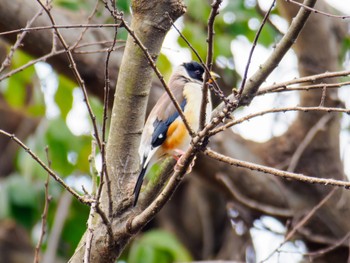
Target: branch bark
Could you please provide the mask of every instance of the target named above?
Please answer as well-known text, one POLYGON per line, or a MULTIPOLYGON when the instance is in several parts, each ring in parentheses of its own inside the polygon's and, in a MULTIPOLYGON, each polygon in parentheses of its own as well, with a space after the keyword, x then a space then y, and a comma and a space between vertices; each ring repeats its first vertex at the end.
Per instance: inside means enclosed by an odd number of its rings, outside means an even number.
MULTIPOLYGON (((133 37, 129 35, 127 41, 119 73, 114 99, 114 105, 112 110, 110 132, 106 151, 108 173, 111 180, 112 197, 115 210, 113 211, 114 217, 112 223, 114 238, 113 244, 108 244, 105 225, 100 219, 94 227, 94 237, 92 241, 90 258, 92 262, 113 262, 134 234, 128 232, 127 224, 134 214, 131 195, 139 167, 139 163, 137 150, 144 122, 147 103, 152 81, 153 71, 140 47, 135 44, 133 37)), ((182 1, 176 0, 152 1, 136 1, 132 2, 133 14, 131 28, 155 60, 159 54, 162 43, 167 32, 170 28, 171 24, 165 13, 168 13, 174 21, 185 12, 185 7, 182 1)), ((84 247, 82 243, 69 262, 82 262, 84 247)), ((106 184, 101 197, 101 206, 104 211, 108 211, 108 205, 110 201, 106 192, 106 184)))

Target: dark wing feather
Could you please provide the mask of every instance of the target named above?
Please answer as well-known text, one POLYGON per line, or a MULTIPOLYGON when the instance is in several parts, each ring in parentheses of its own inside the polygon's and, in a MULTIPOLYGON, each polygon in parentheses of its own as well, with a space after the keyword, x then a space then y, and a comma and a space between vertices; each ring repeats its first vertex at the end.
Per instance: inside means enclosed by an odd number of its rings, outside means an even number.
MULTIPOLYGON (((164 120, 160 120, 156 119, 153 124, 154 128, 154 131, 152 135, 151 145, 154 148, 159 146, 165 141, 167 132, 169 127, 175 120, 179 115, 179 114, 176 110, 168 119, 164 120)), ((180 105, 180 106, 183 112, 187 102, 185 98, 180 105)))
POLYGON ((147 167, 148 166, 144 167, 144 164, 146 160, 146 158, 143 158, 141 170, 134 188, 133 195, 134 193, 134 201, 133 206, 136 206, 140 192, 144 177, 146 172, 147 167))
MULTIPOLYGON (((151 138, 146 137, 141 141, 141 145, 150 145, 153 149, 159 146, 164 142, 166 138, 166 134, 171 123, 175 121, 179 114, 173 104, 168 95, 169 94, 164 93, 155 106, 151 112, 149 116, 157 116, 153 119, 149 117, 145 125, 146 126, 153 125, 154 130, 153 130, 151 138)), ((184 110, 186 104, 186 100, 183 95, 183 88, 187 80, 180 78, 170 80, 169 85, 174 96, 180 105, 182 110, 184 110)), ((141 170, 136 183, 134 190, 134 206, 136 205, 138 200, 144 177, 146 173, 148 165, 146 162, 148 156, 144 153, 145 154, 140 154, 142 159, 141 170)))

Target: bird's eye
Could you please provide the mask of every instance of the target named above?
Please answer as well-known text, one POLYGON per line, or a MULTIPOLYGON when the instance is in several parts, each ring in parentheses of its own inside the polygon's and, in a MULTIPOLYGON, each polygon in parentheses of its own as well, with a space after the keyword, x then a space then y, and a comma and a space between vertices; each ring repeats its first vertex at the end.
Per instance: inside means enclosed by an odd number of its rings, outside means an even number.
POLYGON ((200 70, 196 70, 195 73, 196 75, 200 75, 201 74, 200 70))

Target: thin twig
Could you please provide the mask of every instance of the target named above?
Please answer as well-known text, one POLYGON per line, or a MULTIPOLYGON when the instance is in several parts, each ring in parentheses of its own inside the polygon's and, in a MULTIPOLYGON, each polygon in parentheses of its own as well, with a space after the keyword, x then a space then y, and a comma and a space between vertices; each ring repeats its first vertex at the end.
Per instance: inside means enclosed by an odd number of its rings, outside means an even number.
MULTIPOLYGON (((93 124, 94 135, 100 150, 101 148, 101 141, 96 121, 96 117, 94 114, 89 101, 87 92, 84 80, 82 78, 78 70, 74 59, 71 51, 60 32, 57 28, 54 28, 55 32, 66 52, 68 59, 70 63, 70 66, 77 81, 83 92, 85 104, 86 104, 92 124, 93 124)), ((50 7, 45 6, 40 0, 36 0, 44 10, 48 16, 50 20, 52 25, 56 24, 54 19, 50 11, 50 7)))
MULTIPOLYGON (((309 82, 313 83, 319 80, 324 80, 322 79, 341 77, 350 75, 350 70, 343 70, 345 71, 332 72, 328 72, 309 76, 298 78, 284 82, 279 83, 269 86, 261 88, 256 95, 260 95, 275 91, 287 89, 287 86, 295 84, 297 84, 309 82)), ((292 90, 296 90, 309 89, 314 88, 312 87, 319 88, 322 84, 322 88, 324 86, 326 86, 327 88, 339 85, 336 83, 327 83, 321 84, 323 83, 319 84, 318 84, 306 86, 290 88, 292 90)), ((343 82, 341 86, 350 84, 350 82, 343 82)))
POLYGON ((270 167, 249 162, 236 159, 223 155, 212 150, 208 148, 203 152, 208 156, 225 163, 238 167, 245 168, 251 170, 269 174, 286 179, 291 179, 307 183, 314 184, 319 184, 327 186, 327 185, 339 187, 342 187, 346 189, 350 189, 350 182, 342 181, 330 178, 322 178, 307 176, 302 174, 283 171, 275 168, 270 167))
POLYGON ((211 10, 208 21, 207 32, 207 47, 206 66, 208 70, 206 70, 204 76, 204 80, 202 88, 202 98, 200 111, 199 124, 199 130, 202 130, 205 124, 206 120, 206 112, 208 101, 208 89, 209 89, 208 85, 209 85, 208 81, 210 77, 210 72, 212 68, 213 62, 213 49, 214 33, 215 35, 214 28, 214 24, 216 16, 219 14, 219 9, 220 5, 222 2, 222 0, 214 0, 213 4, 211 6, 211 10))
MULTIPOLYGON (((212 80, 213 89, 222 93, 222 91, 214 78, 212 78, 211 73, 207 66, 202 59, 197 51, 193 46, 188 40, 177 27, 172 19, 168 13, 166 13, 167 16, 174 29, 175 29, 181 38, 185 41, 186 45, 190 48, 197 58, 198 60, 204 68, 206 73, 210 76, 211 82, 212 80)), ((218 97, 226 104, 230 104, 229 100, 228 100, 221 96, 218 97)), ((208 86, 211 88, 211 85, 208 86)))
POLYGON ((296 111, 301 111, 306 113, 311 111, 328 112, 328 113, 335 112, 350 114, 350 109, 343 108, 327 107, 303 107, 298 106, 294 107, 287 107, 270 109, 247 115, 239 119, 234 120, 227 123, 226 124, 215 129, 210 132, 210 136, 214 135, 231 127, 238 124, 256 117, 265 115, 266 114, 281 112, 296 111))
POLYGON ((272 10, 275 5, 276 0, 273 0, 268 10, 265 14, 263 20, 260 25, 258 30, 254 38, 254 40, 251 48, 250 51, 243 76, 243 78, 238 92, 239 96, 241 96, 243 92, 247 78, 248 73, 252 57, 259 38, 263 28, 267 21, 268 17, 269 17, 272 10))
POLYGON ((308 6, 306 6, 306 5, 293 0, 286 0, 284 1, 289 2, 299 6, 308 10, 315 13, 316 14, 320 14, 324 15, 328 17, 344 19, 349 19, 350 17, 350 16, 344 15, 336 15, 327 13, 320 10, 314 9, 316 8, 312 8, 308 6))
MULTIPOLYGON (((51 52, 47 54, 36 59, 34 59, 23 65, 7 73, 0 76, 0 81, 1 81, 8 78, 17 73, 39 62, 45 61, 54 56, 59 55, 60 55, 66 52, 65 48, 60 50, 51 50, 51 52)), ((93 45, 104 44, 108 43, 108 41, 96 41, 98 42, 91 43, 87 43, 79 45, 74 49, 72 47, 68 48, 75 54, 79 54, 84 52, 75 51, 75 49, 79 49, 79 48, 93 45)), ((103 51, 107 53, 108 50, 103 51)))
MULTIPOLYGON (((50 174, 48 174, 44 185, 45 187, 45 200, 43 212, 41 216, 42 221, 41 224, 41 233, 35 249, 34 263, 39 263, 40 251, 44 236, 45 236, 46 230, 46 225, 48 210, 49 204, 51 200, 51 196, 49 194, 49 184, 50 174)), ((52 168, 51 167, 51 161, 49 157, 48 147, 46 145, 45 149, 46 157, 47 157, 48 167, 52 168)))
POLYGON ((258 93, 257 95, 263 95, 269 93, 285 92, 294 91, 307 91, 311 90, 328 89, 330 88, 333 89, 341 88, 345 86, 349 86, 350 85, 350 81, 344 81, 346 82, 330 83, 322 83, 311 85, 307 85, 291 87, 281 87, 276 89, 263 91, 258 93))
MULTIPOLYGON (((84 27, 82 31, 77 39, 73 45, 72 48, 73 49, 78 45, 83 38, 83 37, 87 31, 88 29, 88 27, 84 27)), ((89 24, 89 23, 92 19, 95 14, 96 14, 98 7, 99 1, 97 0, 95 5, 91 13, 87 18, 87 19, 86 23, 89 24)), ((55 30, 57 30, 56 28, 55 30)))
MULTIPOLYGON (((11 64, 11 61, 13 56, 15 52, 22 44, 22 42, 27 33, 28 32, 21 32, 17 37, 17 39, 15 43, 11 48, 10 51, 6 57, 3 61, 0 68, 0 73, 7 67, 11 64)), ((34 22, 38 16, 39 17, 42 14, 43 10, 40 10, 35 14, 31 20, 27 22, 26 27, 27 28, 31 26, 34 22)))
MULTIPOLYGON (((79 51, 73 50, 73 53, 76 54, 89 54, 104 53, 108 53, 110 49, 111 48, 105 48, 101 49, 89 50, 83 51, 79 51)), ((115 51, 119 49, 125 48, 125 45, 121 45, 119 46, 115 46, 112 51, 115 51)))
POLYGON ((287 209, 275 207, 269 205, 263 204, 259 202, 249 198, 240 193, 239 191, 229 179, 227 175, 221 174, 219 174, 215 177, 218 179, 224 184, 231 194, 233 198, 237 200, 237 201, 250 208, 264 213, 269 215, 281 217, 289 217, 293 216, 294 212, 290 209, 287 209))
POLYGON ((331 198, 334 193, 335 193, 336 189, 335 188, 326 195, 320 202, 309 211, 305 217, 300 220, 286 236, 283 242, 279 244, 279 246, 270 253, 266 258, 261 261, 262 263, 266 261, 273 256, 273 254, 277 252, 285 243, 291 239, 298 230, 299 229, 306 224, 319 209, 331 198))
POLYGON ((49 173, 51 177, 52 177, 77 199, 77 200, 86 205, 90 205, 93 200, 88 199, 83 196, 79 195, 74 189, 70 187, 65 183, 63 179, 62 179, 41 160, 34 152, 13 134, 11 134, 1 129, 0 130, 0 134, 2 134, 6 136, 12 140, 16 143, 28 153, 45 171, 49 173))
MULTIPOLYGON (((101 149, 102 169, 101 181, 105 179, 107 188, 108 204, 108 215, 110 219, 112 217, 113 207, 113 203, 111 191, 111 182, 108 173, 107 165, 106 160, 106 129, 108 117, 108 105, 110 92, 111 86, 110 88, 109 67, 109 63, 111 54, 117 42, 118 28, 115 28, 114 38, 111 46, 109 47, 105 63, 105 80, 103 106, 102 134, 102 145, 101 149)), ((97 198, 98 203, 99 201, 102 190, 103 182, 101 182, 98 193, 97 198)), ((112 3, 113 9, 109 11, 117 14, 117 11, 114 3, 112 3)), ((115 23, 117 20, 114 15, 115 23)))
POLYGON ((349 239, 350 237, 350 232, 348 232, 344 237, 338 240, 338 241, 331 245, 327 247, 316 251, 308 252, 307 252, 302 255, 314 258, 316 258, 325 254, 332 251, 342 245, 344 245, 345 241, 349 239))
MULTIPOLYGON (((268 16, 267 22, 278 34, 282 36, 283 34, 284 36, 284 32, 279 28, 278 27, 277 23, 276 25, 268 16)), ((266 14, 267 13, 263 10, 259 1, 257 1, 255 7, 255 8, 258 14, 259 13, 263 18, 266 14)))
POLYGON ((120 23, 115 23, 117 24, 86 24, 66 25, 57 25, 45 26, 33 27, 29 27, 18 29, 13 30, 4 32, 0 32, 0 36, 4 35, 20 33, 25 32, 39 31, 43 30, 58 29, 66 29, 85 28, 113 28, 120 27, 120 23))
POLYGON ((66 221, 68 217, 70 207, 72 203, 72 195, 66 191, 62 191, 61 197, 60 197, 54 217, 53 222, 50 233, 48 237, 47 246, 42 262, 47 263, 56 263, 56 255, 60 239, 61 241, 62 230, 66 221))
POLYGON ((144 54, 149 62, 150 65, 156 74, 161 83, 169 97, 174 105, 180 116, 185 125, 187 130, 192 137, 196 134, 195 133, 192 129, 187 120, 180 106, 169 87, 166 83, 163 76, 156 65, 152 57, 149 53, 147 49, 140 40, 135 34, 133 30, 129 27, 123 18, 122 17, 123 26, 133 38, 144 54))
POLYGON ((327 88, 324 86, 323 85, 322 91, 322 95, 321 100, 319 106, 322 107, 324 106, 325 101, 327 94, 327 88))
MULTIPOLYGON (((197 58, 201 64, 206 66, 206 65, 200 56, 198 52, 193 46, 182 33, 177 27, 172 19, 168 13, 166 13, 167 16, 169 20, 172 25, 172 26, 177 32, 181 38, 185 41, 186 45, 190 48, 197 58)), ((209 70, 207 67, 206 70, 209 74, 209 70)))
POLYGON ((288 172, 294 172, 297 165, 302 155, 302 154, 308 146, 319 131, 325 128, 325 125, 331 120, 332 116, 333 115, 324 115, 308 132, 295 151, 290 161, 289 165, 287 169, 288 172))

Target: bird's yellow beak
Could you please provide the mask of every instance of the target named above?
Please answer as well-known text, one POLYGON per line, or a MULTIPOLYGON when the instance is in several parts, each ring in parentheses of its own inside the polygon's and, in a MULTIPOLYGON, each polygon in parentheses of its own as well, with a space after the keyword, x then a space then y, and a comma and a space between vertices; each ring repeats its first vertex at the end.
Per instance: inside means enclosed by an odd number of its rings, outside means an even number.
POLYGON ((212 81, 215 80, 219 78, 221 78, 219 77, 221 76, 216 73, 211 71, 210 73, 211 77, 208 81, 210 84, 214 82, 212 81))

